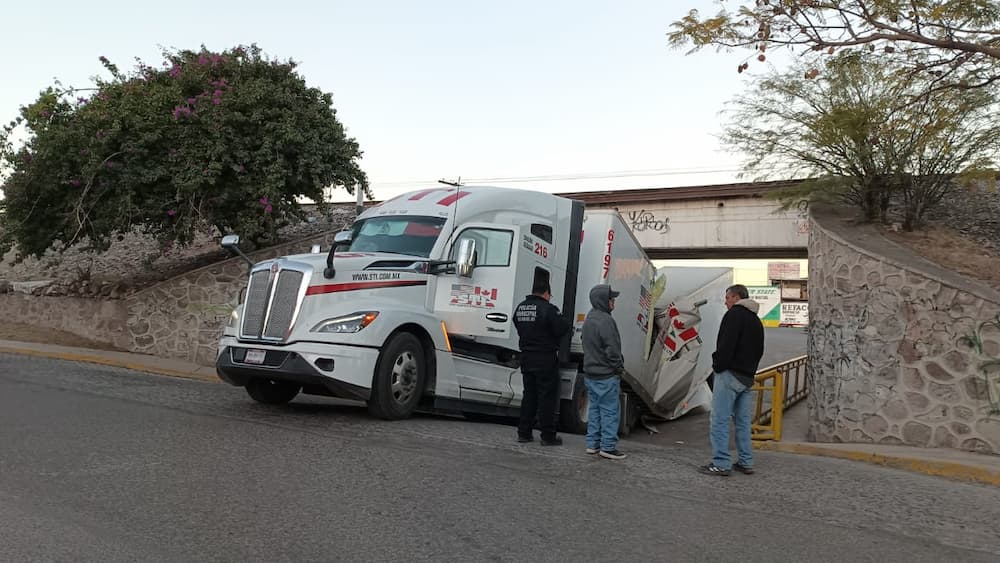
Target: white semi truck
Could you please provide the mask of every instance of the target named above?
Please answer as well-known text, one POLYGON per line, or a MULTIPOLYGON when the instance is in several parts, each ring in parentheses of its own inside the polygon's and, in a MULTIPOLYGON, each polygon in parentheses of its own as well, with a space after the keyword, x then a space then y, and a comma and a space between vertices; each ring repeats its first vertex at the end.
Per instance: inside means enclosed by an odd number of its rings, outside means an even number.
MULTIPOLYGON (((366 401, 372 414, 387 419, 403 419, 418 409, 516 417, 522 397, 517 335, 511 313, 539 278, 549 280, 555 303, 574 324, 575 331, 566 337, 560 351, 561 396, 560 421, 563 431, 582 432, 586 426, 587 398, 581 370, 581 332, 592 286, 607 282, 620 293, 614 313, 622 338, 625 372, 623 379, 623 430, 627 433, 643 413, 667 419, 675 418, 708 400, 709 353, 700 353, 701 340, 713 342, 723 311, 721 295, 732 278, 731 270, 663 269, 658 273, 616 210, 585 210, 583 203, 549 194, 502 188, 445 185, 402 195, 363 212, 349 230, 338 233, 330 252, 282 257, 252 265, 248 283, 218 345, 217 374, 229 384, 245 387, 252 399, 269 404, 285 404, 301 392, 366 401)), ((224 237, 223 246, 240 254, 237 236, 224 237)))

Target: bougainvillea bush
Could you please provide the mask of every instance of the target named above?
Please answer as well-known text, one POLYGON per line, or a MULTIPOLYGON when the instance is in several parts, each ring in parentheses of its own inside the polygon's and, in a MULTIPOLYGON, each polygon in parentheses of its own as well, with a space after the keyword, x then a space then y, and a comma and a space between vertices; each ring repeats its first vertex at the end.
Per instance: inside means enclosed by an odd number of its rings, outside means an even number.
POLYGON ((125 73, 103 56, 99 60, 111 78, 96 78, 94 88, 76 89, 57 83, 43 91, 35 102, 21 108, 20 117, 5 127, 0 138, 0 168, 5 170, 0 218, 5 245, 16 243, 21 254, 40 255, 57 240, 67 247, 85 239, 98 248, 106 246, 112 235, 139 227, 167 242, 188 243, 198 230, 213 226, 221 233, 236 232, 259 244, 274 238, 277 229, 302 217, 299 201, 308 199, 323 205, 327 189, 368 190, 367 178, 358 163, 361 153, 355 139, 348 137, 333 108, 331 95, 307 86, 293 62, 270 59, 255 45, 220 51, 167 51, 159 68, 138 62, 134 70, 125 73), (22 141, 14 142, 16 132, 23 132, 22 141))

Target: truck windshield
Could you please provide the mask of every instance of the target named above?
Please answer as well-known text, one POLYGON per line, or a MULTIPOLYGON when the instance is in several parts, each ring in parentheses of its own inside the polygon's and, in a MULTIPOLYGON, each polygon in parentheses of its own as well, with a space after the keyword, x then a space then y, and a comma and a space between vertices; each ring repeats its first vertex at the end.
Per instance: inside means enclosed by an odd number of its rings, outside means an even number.
POLYGON ((349 251, 356 252, 382 252, 409 255, 428 258, 445 222, 444 218, 417 216, 395 216, 393 217, 376 217, 357 222, 353 225, 353 236, 349 251))

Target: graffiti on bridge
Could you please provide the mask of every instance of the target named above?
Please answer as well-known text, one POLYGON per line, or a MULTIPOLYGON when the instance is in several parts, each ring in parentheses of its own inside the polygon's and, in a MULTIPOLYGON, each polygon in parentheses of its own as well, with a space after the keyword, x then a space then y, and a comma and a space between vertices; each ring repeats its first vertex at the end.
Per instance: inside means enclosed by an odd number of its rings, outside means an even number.
POLYGON ((643 209, 636 211, 630 211, 628 214, 628 219, 631 224, 632 230, 637 232, 652 231, 659 233, 666 233, 670 231, 669 217, 657 218, 652 212, 643 209))

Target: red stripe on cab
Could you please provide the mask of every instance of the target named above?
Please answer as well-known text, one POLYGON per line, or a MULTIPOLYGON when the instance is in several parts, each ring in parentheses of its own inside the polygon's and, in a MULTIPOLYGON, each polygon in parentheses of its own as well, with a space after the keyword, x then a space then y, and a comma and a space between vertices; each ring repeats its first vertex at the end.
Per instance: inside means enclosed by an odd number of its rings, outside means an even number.
POLYGON ((468 195, 470 193, 466 191, 459 191, 442 199, 437 202, 438 205, 444 206, 448 206, 454 203, 460 199, 468 195))
POLYGON ((426 280, 401 280, 397 281, 375 282, 355 282, 335 284, 330 284, 310 286, 306 291, 306 295, 315 295, 339 292, 369 289, 376 289, 392 287, 401 287, 426 285, 426 280))

